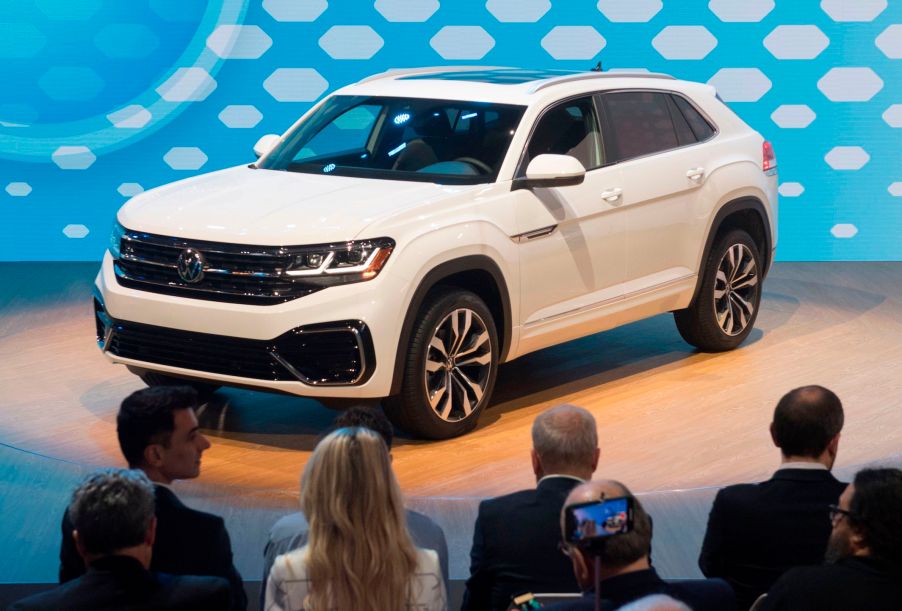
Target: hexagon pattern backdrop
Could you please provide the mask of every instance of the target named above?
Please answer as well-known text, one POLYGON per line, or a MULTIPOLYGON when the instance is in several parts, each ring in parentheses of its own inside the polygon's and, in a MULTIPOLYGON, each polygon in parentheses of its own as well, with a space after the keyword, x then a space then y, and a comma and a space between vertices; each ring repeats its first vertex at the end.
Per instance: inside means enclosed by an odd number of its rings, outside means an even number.
POLYGON ((606 68, 642 68, 714 84, 733 110, 775 144, 780 169, 780 260, 902 260, 902 0, 291 0, 15 0, 0 6, 0 260, 99 260, 105 248, 114 213, 126 199, 149 188, 200 173, 252 161, 251 145, 264 133, 283 131, 327 91, 389 68, 447 64, 476 64, 541 68, 588 69, 600 60, 606 68))

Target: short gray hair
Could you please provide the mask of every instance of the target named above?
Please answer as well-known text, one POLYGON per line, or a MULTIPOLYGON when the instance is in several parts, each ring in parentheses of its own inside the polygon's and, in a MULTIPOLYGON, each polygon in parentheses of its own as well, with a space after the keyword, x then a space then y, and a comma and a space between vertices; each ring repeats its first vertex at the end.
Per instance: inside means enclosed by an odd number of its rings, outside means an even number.
POLYGON ((598 443, 595 418, 584 408, 568 404, 563 404, 545 411, 535 419, 532 429, 533 447, 546 468, 560 469, 569 467, 592 468, 598 443))
POLYGON ((684 603, 670 596, 662 594, 653 594, 636 600, 620 608, 620 611, 692 611, 692 609, 684 603))
POLYGON ((108 555, 118 550, 137 545, 143 542, 155 514, 155 499, 153 485, 143 472, 137 470, 117 469, 108 469, 89 474, 73 493, 68 512, 74 528, 79 533, 79 541, 90 554, 108 555))

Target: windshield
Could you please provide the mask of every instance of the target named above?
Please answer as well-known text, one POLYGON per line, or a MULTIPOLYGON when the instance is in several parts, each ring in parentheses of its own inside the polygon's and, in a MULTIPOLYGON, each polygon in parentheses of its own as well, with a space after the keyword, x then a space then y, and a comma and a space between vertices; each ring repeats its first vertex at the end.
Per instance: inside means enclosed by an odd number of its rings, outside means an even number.
POLYGON ((299 172, 401 180, 425 181, 443 184, 474 184, 494 181, 525 108, 521 106, 444 100, 353 96, 332 96, 316 112, 293 129, 279 146, 257 163, 260 168, 299 172))

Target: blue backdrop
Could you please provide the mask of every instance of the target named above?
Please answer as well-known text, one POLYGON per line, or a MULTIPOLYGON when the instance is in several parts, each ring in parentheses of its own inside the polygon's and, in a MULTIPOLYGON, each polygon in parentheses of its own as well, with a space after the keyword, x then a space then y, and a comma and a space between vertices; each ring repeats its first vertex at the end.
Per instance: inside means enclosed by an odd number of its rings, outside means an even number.
POLYGON ((0 252, 0 260, 97 260, 103 252, 115 210, 131 195, 166 182, 252 160, 251 146, 261 134, 282 131, 324 93, 373 73, 391 68, 443 64, 479 64, 545 68, 590 69, 600 58, 606 68, 645 68, 715 85, 734 110, 775 144, 781 180, 779 260, 902 260, 902 77, 902 1, 898 0, 542 0, 168 0, 4 0, 0 5, 0 252))

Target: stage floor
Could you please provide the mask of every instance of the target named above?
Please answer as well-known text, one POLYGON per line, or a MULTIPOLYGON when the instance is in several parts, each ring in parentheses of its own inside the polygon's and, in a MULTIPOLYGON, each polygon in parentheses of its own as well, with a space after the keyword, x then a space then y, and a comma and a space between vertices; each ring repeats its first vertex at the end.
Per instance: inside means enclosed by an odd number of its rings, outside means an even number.
MULTIPOLYGON (((394 448, 394 466, 405 494, 414 499, 479 499, 534 485, 529 465, 530 429, 533 418, 547 407, 566 402, 588 408, 597 418, 602 452, 598 475, 619 479, 638 492, 682 491, 767 478, 779 461, 767 432, 773 408, 780 396, 795 386, 817 383, 833 389, 845 403, 846 419, 837 466, 849 474, 860 464, 897 459, 902 447, 902 378, 897 370, 902 358, 902 263, 777 263, 768 279, 756 330, 738 351, 714 355, 697 353, 681 340, 668 314, 525 356, 501 368, 494 400, 475 432, 456 440, 426 443, 400 437, 394 448)), ((0 265, 0 443, 50 464, 67 464, 80 473, 88 468, 122 464, 115 433, 115 414, 121 398, 143 385, 122 366, 109 364, 95 346, 90 291, 97 264, 23 263, 0 265)), ((335 413, 308 399, 231 389, 217 393, 200 418, 214 446, 205 454, 201 479, 181 487, 217 499, 217 506, 237 504, 276 515, 295 505, 300 472, 319 436, 327 429, 335 413)), ((64 505, 68 490, 56 492, 64 505)))

